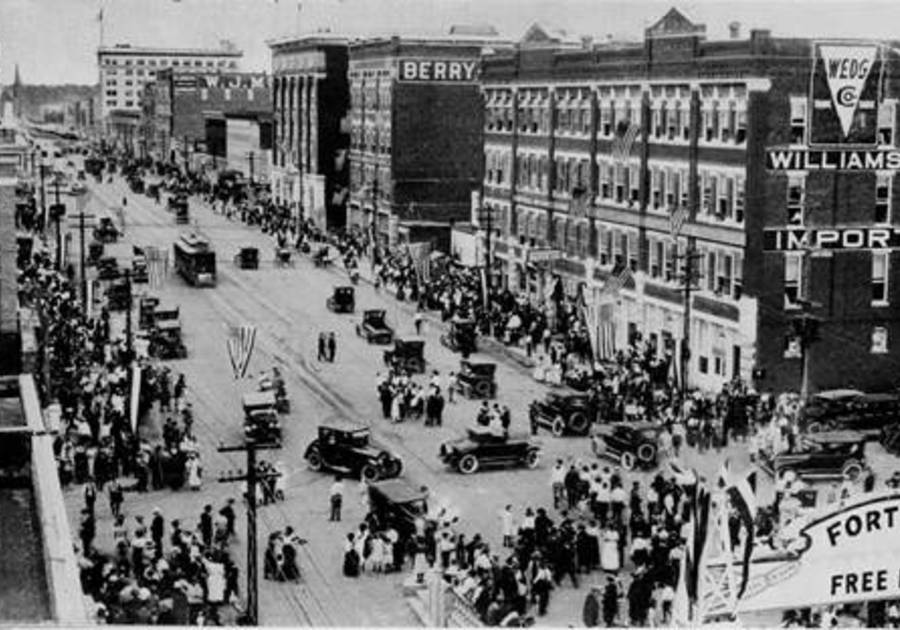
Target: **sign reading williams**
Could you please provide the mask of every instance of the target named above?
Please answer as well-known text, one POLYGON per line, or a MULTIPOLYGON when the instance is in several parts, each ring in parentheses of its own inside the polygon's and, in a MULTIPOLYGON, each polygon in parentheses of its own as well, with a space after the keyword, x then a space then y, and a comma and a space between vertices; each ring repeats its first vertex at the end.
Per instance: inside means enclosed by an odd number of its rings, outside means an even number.
POLYGON ((846 228, 785 228, 765 229, 763 239, 764 251, 803 251, 808 249, 831 250, 900 249, 900 228, 856 227, 846 228))
POLYGON ((479 61, 421 59, 400 59, 399 64, 399 80, 404 81, 431 82, 475 82, 479 75, 479 61))
POLYGON ((866 170, 895 170, 900 169, 900 150, 848 150, 844 149, 828 150, 804 149, 770 149, 767 154, 767 166, 768 170, 789 171, 830 170, 843 171, 866 170))

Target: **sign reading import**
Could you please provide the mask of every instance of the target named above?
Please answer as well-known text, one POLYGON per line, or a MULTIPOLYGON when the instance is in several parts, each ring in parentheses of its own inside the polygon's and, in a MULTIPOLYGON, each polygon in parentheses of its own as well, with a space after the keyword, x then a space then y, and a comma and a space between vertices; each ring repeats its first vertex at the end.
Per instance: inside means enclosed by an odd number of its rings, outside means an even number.
POLYGON ((800 531, 794 558, 774 563, 755 562, 751 567, 750 585, 738 605, 739 611, 745 611, 825 605, 880 599, 897 599, 900 595, 900 495, 884 495, 873 498, 864 494, 865 500, 811 522, 800 531))
POLYGON ((827 250, 852 250, 900 248, 900 228, 858 227, 860 228, 801 228, 765 229, 764 234, 764 251, 803 251, 808 249, 827 250))
POLYGON ((399 63, 399 80, 404 81, 433 82, 475 82, 478 77, 478 61, 420 59, 401 59, 399 63))

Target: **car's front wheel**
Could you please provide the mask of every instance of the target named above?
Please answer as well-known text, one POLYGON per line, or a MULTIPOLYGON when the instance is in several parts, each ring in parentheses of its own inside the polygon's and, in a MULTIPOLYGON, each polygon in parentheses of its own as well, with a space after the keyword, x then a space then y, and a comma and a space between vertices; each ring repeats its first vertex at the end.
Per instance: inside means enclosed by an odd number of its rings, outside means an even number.
POLYGON ((566 426, 564 420, 560 417, 556 417, 553 422, 551 428, 552 434, 556 437, 561 437, 564 435, 566 426))
POLYGON ((588 418, 583 412, 575 412, 570 416, 568 425, 571 432, 580 435, 587 433, 589 426, 588 418))
POLYGON ((536 449, 528 451, 525 457, 525 465, 530 469, 535 469, 539 465, 540 459, 540 452, 536 449))
POLYGON ((633 470, 635 466, 635 457, 632 453, 628 452, 623 452, 620 457, 620 463, 623 469, 627 471, 633 470))
POLYGON ((478 471, 479 466, 479 462, 476 456, 472 454, 467 454, 460 459, 457 465, 459 472, 463 474, 472 474, 478 471))
POLYGON ((845 463, 842 469, 842 473, 844 478, 855 482, 862 475, 863 469, 860 463, 853 461, 845 463))
POLYGON ((393 460, 387 464, 386 469, 386 476, 392 478, 399 477, 402 471, 403 466, 401 461, 397 459, 398 460, 393 460))
POLYGON ((308 453, 306 457, 309 468, 314 471, 321 471, 324 467, 324 463, 322 459, 321 454, 317 448, 312 448, 308 453))
POLYGON ((648 464, 652 463, 656 459, 657 451, 655 446, 651 444, 641 444, 637 450, 637 456, 642 463, 648 464))
POLYGON ((380 476, 377 467, 371 464, 366 464, 361 470, 360 474, 361 478, 368 482, 372 482, 377 480, 380 476))

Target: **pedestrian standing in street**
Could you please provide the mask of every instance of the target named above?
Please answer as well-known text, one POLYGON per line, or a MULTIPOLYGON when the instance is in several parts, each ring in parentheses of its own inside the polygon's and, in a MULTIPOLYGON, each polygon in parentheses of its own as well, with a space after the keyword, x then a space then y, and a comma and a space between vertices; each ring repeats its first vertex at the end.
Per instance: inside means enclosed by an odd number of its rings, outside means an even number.
POLYGON ((417 336, 421 336, 422 332, 423 319, 423 315, 420 308, 414 315, 414 323, 416 334, 417 336))
POLYGON ((225 519, 226 525, 226 531, 229 538, 235 537, 235 526, 236 514, 234 508, 234 498, 229 498, 226 503, 226 504, 218 513, 225 519))
POLYGON ((336 351, 336 334, 332 332, 328 334, 327 345, 328 361, 332 363, 335 361, 336 351))
POLYGON ((97 489, 93 480, 89 478, 84 487, 85 508, 89 511, 92 516, 95 514, 95 505, 97 494, 97 489))
POLYGON ((448 403, 453 404, 455 403, 454 396, 458 383, 457 376, 455 372, 450 372, 448 379, 448 403))
POLYGON ((164 527, 165 522, 160 509, 157 507, 153 509, 153 517, 150 528, 151 536, 155 546, 155 560, 161 558, 163 554, 163 549, 164 527))
POLYGON ((318 337, 318 342, 317 361, 324 361, 326 358, 326 342, 325 333, 320 333, 318 337))
POLYGON ((514 521, 513 510, 513 506, 508 504, 500 513, 501 528, 502 536, 502 546, 505 548, 513 548, 514 521))
POLYGON ((83 552, 85 556, 89 555, 92 547, 92 543, 96 533, 96 527, 93 512, 86 508, 82 510, 82 517, 79 534, 81 539, 83 552))
POLYGON ((562 459, 557 459, 556 463, 551 472, 551 484, 554 509, 559 509, 566 506, 566 502, 565 477, 567 472, 562 459))
POLYGON ((205 505, 199 521, 199 529, 204 546, 208 548, 211 546, 213 538, 213 523, 212 506, 208 504, 205 505))
POLYGON ((331 486, 329 493, 331 510, 329 521, 338 522, 341 520, 341 512, 344 490, 344 485, 341 476, 337 475, 334 482, 331 486))

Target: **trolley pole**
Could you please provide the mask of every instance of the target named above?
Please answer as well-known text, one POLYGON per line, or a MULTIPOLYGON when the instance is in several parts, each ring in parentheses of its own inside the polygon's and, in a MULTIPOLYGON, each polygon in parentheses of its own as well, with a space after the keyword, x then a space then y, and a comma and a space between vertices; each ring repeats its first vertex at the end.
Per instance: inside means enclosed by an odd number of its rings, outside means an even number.
POLYGON ((241 451, 246 452, 247 469, 245 474, 230 474, 218 477, 219 483, 246 482, 247 488, 246 504, 247 511, 247 590, 246 609, 243 620, 244 625, 257 626, 259 621, 258 610, 258 566, 256 504, 256 487, 258 483, 264 480, 279 476, 280 473, 258 474, 256 468, 256 450, 281 449, 281 443, 258 443, 252 440, 247 440, 243 445, 219 446, 218 452, 224 453, 241 451))

